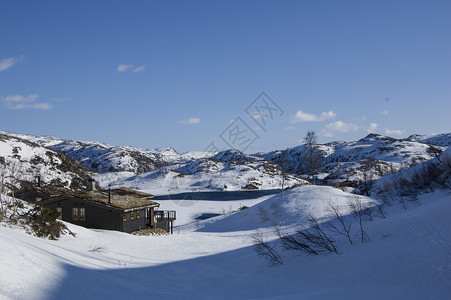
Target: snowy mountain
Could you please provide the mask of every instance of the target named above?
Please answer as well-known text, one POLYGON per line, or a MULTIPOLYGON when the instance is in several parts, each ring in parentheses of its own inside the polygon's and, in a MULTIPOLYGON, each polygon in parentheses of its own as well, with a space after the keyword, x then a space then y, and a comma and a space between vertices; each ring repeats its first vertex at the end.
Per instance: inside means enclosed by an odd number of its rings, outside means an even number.
POLYGON ((0 131, 1 133, 16 137, 50 148, 63 154, 77 161, 84 166, 96 172, 131 172, 138 174, 154 170, 160 167, 177 162, 204 157, 212 155, 212 153, 195 151, 182 154, 177 153, 175 149, 169 147, 165 147, 156 149, 142 149, 130 146, 113 146, 103 143, 91 141, 64 140, 56 137, 42 136, 37 137, 32 135, 18 134, 0 131))
MULTIPOLYGON (((267 161, 257 157, 248 156, 236 150, 228 150, 219 153, 209 158, 204 158, 188 160, 184 162, 174 164, 149 172, 126 178, 118 178, 112 185, 125 186, 151 192, 157 195, 161 194, 186 192, 193 191, 230 191, 266 189, 280 189, 282 186, 282 170, 277 164, 271 161, 267 161)), ((285 176, 284 188, 308 183, 306 181, 289 174, 285 176)), ((104 179, 106 175, 107 179, 111 174, 98 174, 95 179, 103 184, 108 183, 112 183, 104 179)))
POLYGON ((90 171, 65 155, 58 152, 21 138, 0 133, 0 166, 6 173, 3 174, 5 180, 15 185, 16 188, 20 188, 20 184, 25 181, 28 182, 35 182, 35 177, 40 176, 44 183, 68 187, 75 189, 85 187, 90 171))
MULTIPOLYGON (((97 180, 104 185, 111 183, 149 190, 162 192, 178 192, 192 190, 228 190, 281 188, 282 169, 292 174, 287 179, 286 186, 306 183, 299 178, 308 179, 309 171, 304 158, 307 148, 303 145, 291 148, 264 153, 246 154, 236 150, 228 150, 217 153, 201 152, 191 152, 180 154, 173 148, 144 149, 128 146, 116 146, 90 141, 65 140, 54 137, 41 137, 3 132, 3 134, 32 142, 59 152, 77 161, 85 167, 102 174, 96 176, 97 180)), ((317 146, 324 158, 324 164, 317 172, 317 180, 324 184, 356 187, 364 181, 380 178, 386 175, 433 158, 435 154, 430 151, 429 143, 435 145, 441 151, 451 144, 451 133, 435 135, 413 135, 405 139, 396 139, 376 134, 371 134, 357 141, 349 142, 337 141, 317 146)))
POLYGON ((447 147, 451 145, 451 133, 445 133, 447 134, 427 135, 417 135, 419 134, 412 135, 407 138, 407 140, 415 141, 425 143, 429 143, 438 146, 447 147))
MULTIPOLYGON (((447 146, 451 145, 451 134, 445 134, 427 137, 421 136, 417 136, 417 138, 397 139, 376 134, 371 134, 355 142, 333 142, 322 145, 318 145, 318 149, 322 154, 324 158, 324 164, 322 168, 318 170, 320 180, 324 179, 325 183, 334 184, 339 181, 345 184, 355 186, 368 179, 376 179, 399 170, 434 158, 434 154, 430 152, 428 143, 436 145, 440 150, 444 150, 447 146)), ((288 171, 297 174, 306 174, 306 168, 303 158, 307 150, 306 146, 302 145, 297 147, 291 148, 284 150, 285 156, 284 160, 281 159, 282 151, 275 151, 268 153, 255 154, 265 159, 274 161, 281 165, 284 165, 288 171)))

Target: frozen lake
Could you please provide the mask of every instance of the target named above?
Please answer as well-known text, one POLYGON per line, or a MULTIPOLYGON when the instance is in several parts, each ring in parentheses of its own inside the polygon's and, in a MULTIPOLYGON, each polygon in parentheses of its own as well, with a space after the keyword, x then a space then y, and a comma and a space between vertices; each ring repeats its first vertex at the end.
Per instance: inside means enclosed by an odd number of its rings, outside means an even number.
POLYGON ((175 194, 155 196, 152 200, 160 203, 160 210, 176 210, 177 218, 174 224, 178 226, 184 225, 195 222, 197 218, 200 220, 216 216, 235 211, 244 206, 250 207, 258 203, 267 199, 280 192, 280 190, 275 189, 271 190, 236 191, 191 192, 175 194))
POLYGON ((278 189, 273 189, 269 190, 260 190, 238 191, 217 191, 195 192, 189 192, 156 196, 152 199, 158 202, 160 200, 193 200, 216 201, 231 201, 240 200, 255 199, 264 196, 276 194, 281 191, 278 189))

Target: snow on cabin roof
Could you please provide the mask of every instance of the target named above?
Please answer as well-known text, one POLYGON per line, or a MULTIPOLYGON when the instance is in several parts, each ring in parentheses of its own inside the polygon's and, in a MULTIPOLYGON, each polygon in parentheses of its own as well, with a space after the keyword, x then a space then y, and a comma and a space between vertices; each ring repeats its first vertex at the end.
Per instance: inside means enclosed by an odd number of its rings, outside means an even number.
POLYGON ((110 206, 123 209, 128 209, 146 206, 158 206, 160 205, 156 202, 148 200, 154 197, 153 195, 146 193, 126 188, 111 189, 111 202, 109 203, 109 190, 80 191, 73 191, 68 189, 57 187, 44 187, 40 189, 42 192, 50 195, 51 198, 44 201, 49 201, 67 195, 110 206))

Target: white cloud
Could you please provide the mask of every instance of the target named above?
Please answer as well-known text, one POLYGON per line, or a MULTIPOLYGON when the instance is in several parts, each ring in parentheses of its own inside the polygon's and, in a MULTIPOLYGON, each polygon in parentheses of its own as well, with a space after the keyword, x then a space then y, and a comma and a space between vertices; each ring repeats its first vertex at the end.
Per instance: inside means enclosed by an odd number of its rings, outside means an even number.
POLYGON ((340 121, 335 121, 337 122, 330 123, 326 125, 325 126, 321 132, 322 135, 328 137, 332 137, 336 135, 336 134, 343 133, 354 132, 358 130, 359 126, 355 124, 351 123, 347 123, 340 121))
POLYGON ((32 94, 27 96, 17 95, 9 95, 5 97, 0 97, 0 102, 4 104, 8 109, 17 110, 26 109, 49 110, 53 108, 52 104, 45 102, 34 102, 40 96, 37 94, 32 94))
POLYGON ((386 111, 382 111, 381 114, 386 115, 390 114, 389 113, 389 111, 385 110, 386 111))
POLYGON ((23 56, 19 56, 21 57, 15 57, 7 58, 0 60, 0 71, 4 71, 8 69, 14 65, 22 60, 23 60, 23 56))
POLYGON ((124 72, 129 70, 133 68, 133 65, 129 64, 120 64, 117 68, 116 70, 119 72, 124 72))
POLYGON ((136 73, 143 72, 145 69, 145 65, 144 65, 137 67, 133 69, 133 72, 136 73))
POLYGON ((123 72, 130 71, 130 70, 135 73, 139 73, 145 71, 145 65, 143 65, 136 67, 132 64, 121 64, 115 69, 119 72, 123 72))
POLYGON ((287 126, 289 127, 285 127, 284 130, 288 131, 292 130, 296 130, 298 129, 292 126, 287 126))
POLYGON ((182 120, 177 123, 181 124, 188 125, 196 124, 200 123, 200 118, 190 118, 186 120, 182 120))
POLYGON ((327 112, 323 112, 320 116, 314 115, 316 114, 311 114, 304 112, 302 110, 298 110, 295 115, 290 118, 291 123, 310 122, 321 122, 325 120, 334 118, 336 117, 336 113, 332 111, 327 112))
POLYGON ((377 129, 378 125, 377 123, 371 123, 367 129, 368 134, 369 133, 372 133, 377 129))
POLYGON ((400 135, 404 134, 405 131, 404 130, 394 129, 385 129, 384 133, 387 135, 400 135))

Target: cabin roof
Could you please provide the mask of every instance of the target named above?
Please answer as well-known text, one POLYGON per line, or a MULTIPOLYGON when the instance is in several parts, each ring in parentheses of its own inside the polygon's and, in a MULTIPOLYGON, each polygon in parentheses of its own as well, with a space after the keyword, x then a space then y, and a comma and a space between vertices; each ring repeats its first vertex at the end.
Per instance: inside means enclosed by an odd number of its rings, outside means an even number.
POLYGON ((140 207, 159 206, 158 203, 150 200, 154 195, 126 188, 111 189, 111 202, 109 203, 109 190, 80 191, 73 191, 65 188, 57 187, 41 187, 41 192, 48 194, 50 198, 42 202, 52 202, 59 199, 64 196, 67 195, 97 203, 99 204, 126 210, 140 207))

